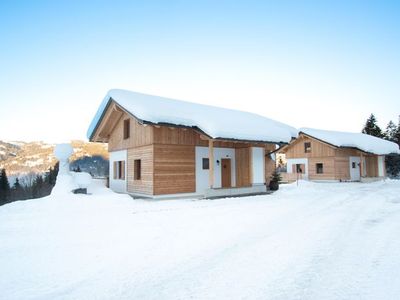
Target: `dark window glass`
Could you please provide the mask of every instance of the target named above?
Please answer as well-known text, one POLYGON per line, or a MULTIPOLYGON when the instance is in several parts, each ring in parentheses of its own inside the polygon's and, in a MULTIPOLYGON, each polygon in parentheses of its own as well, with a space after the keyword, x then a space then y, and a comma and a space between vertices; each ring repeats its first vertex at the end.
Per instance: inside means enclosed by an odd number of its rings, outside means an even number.
POLYGON ((209 158, 203 158, 202 161, 202 169, 204 170, 208 170, 209 168, 209 158))
POLYGON ((124 139, 128 139, 130 136, 130 121, 131 120, 127 119, 125 120, 124 121, 124 126, 123 131, 124 129, 123 135, 124 139))
POLYGON ((319 174, 323 174, 323 164, 321 163, 317 163, 316 166, 316 173, 319 174))
POLYGON ((305 153, 311 153, 311 143, 309 142, 305 142, 304 145, 304 149, 305 153))
POLYGON ((125 178, 125 161, 114 161, 113 166, 114 169, 113 174, 113 178, 115 179, 119 179, 124 180, 125 178))
POLYGON ((140 180, 141 178, 141 161, 140 159, 136 159, 135 161, 134 159, 134 180, 140 180))

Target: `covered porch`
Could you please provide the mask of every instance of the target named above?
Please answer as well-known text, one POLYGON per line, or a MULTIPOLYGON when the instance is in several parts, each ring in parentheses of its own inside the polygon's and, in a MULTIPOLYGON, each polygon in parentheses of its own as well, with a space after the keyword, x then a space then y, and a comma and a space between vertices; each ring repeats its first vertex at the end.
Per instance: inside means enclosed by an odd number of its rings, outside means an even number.
POLYGON ((266 186, 272 173, 275 168, 275 162, 269 157, 268 153, 272 152, 275 148, 275 144, 267 143, 240 141, 228 141, 224 140, 208 139, 208 147, 196 146, 195 156, 196 164, 196 192, 204 194, 206 198, 255 194, 266 193, 267 189, 266 186))

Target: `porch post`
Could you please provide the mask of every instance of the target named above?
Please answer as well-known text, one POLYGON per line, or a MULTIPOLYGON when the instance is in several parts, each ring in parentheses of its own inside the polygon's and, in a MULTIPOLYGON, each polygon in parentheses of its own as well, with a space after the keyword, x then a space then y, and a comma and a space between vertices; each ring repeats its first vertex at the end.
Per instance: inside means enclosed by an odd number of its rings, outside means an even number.
POLYGON ((209 187, 212 188, 213 188, 214 184, 214 153, 213 148, 214 148, 213 144, 213 140, 211 138, 209 141, 209 147, 208 145, 209 151, 209 187))
POLYGON ((363 160, 363 155, 364 154, 360 153, 360 178, 364 177, 363 176, 364 171, 363 160))
POLYGON ((250 186, 253 186, 253 175, 254 177, 253 170, 253 154, 252 147, 250 146, 248 147, 249 155, 249 176, 250 186))

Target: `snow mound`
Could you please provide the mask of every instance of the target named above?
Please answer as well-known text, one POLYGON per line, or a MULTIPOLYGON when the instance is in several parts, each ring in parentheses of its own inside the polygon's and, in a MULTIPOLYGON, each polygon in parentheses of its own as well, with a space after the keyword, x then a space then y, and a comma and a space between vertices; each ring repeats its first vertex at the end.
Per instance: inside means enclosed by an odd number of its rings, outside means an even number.
POLYGON ((72 175, 73 173, 74 180, 76 184, 79 188, 86 188, 91 185, 92 179, 92 178, 90 174, 85 172, 73 172, 72 175))
POLYGON ((103 114, 111 100, 113 100, 124 109, 129 112, 141 121, 148 122, 155 124, 171 124, 198 128, 213 138, 219 138, 243 140, 262 141, 279 143, 281 142, 288 143, 292 137, 297 137, 297 130, 290 126, 274 120, 252 113, 188 102, 133 92, 124 90, 115 89, 109 91, 104 99, 91 123, 87 133, 89 140, 94 132, 103 114))
MULTIPOLYGON (((76 183, 74 182, 74 178, 68 173, 59 173, 57 176, 56 183, 51 192, 51 196, 62 196, 66 195, 71 194, 74 189, 76 189, 76 183)), ((57 199, 57 197, 53 197, 51 198, 57 199)))
POLYGON ((399 146, 395 143, 379 138, 369 135, 361 133, 357 133, 343 132, 322 130, 318 129, 304 128, 300 128, 300 132, 328 143, 338 147, 347 147, 356 148, 365 152, 372 153, 378 155, 384 155, 394 153, 400 153, 399 146))
POLYGON ((71 145, 72 144, 66 143, 62 144, 58 144, 55 146, 54 153, 55 157, 59 160, 68 160, 69 158, 73 153, 73 149, 71 145))

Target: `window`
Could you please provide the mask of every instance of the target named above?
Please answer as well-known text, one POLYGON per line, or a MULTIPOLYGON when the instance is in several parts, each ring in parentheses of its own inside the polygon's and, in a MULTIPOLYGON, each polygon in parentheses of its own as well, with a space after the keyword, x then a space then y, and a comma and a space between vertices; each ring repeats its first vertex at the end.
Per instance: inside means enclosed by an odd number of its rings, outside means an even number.
POLYGON ((355 169, 356 167, 356 163, 354 162, 352 162, 352 168, 355 169))
POLYGON ((209 170, 209 158, 203 158, 202 161, 202 169, 205 170, 209 170))
POLYGON ((300 164, 296 164, 296 173, 303 173, 302 165, 300 164))
POLYGON ((316 166, 316 173, 319 174, 323 174, 323 164, 321 163, 317 163, 316 166))
POLYGON ((125 161, 114 161, 113 166, 113 178, 117 180, 125 180, 125 161))
POLYGON ((130 121, 131 120, 127 119, 125 121, 124 119, 123 130, 123 137, 124 139, 128 139, 130 136, 130 121))
POLYGON ((311 153, 311 142, 305 142, 304 145, 304 152, 307 153, 311 153))
POLYGON ((141 160, 139 159, 135 159, 134 162, 134 180, 140 180, 141 178, 141 160))

